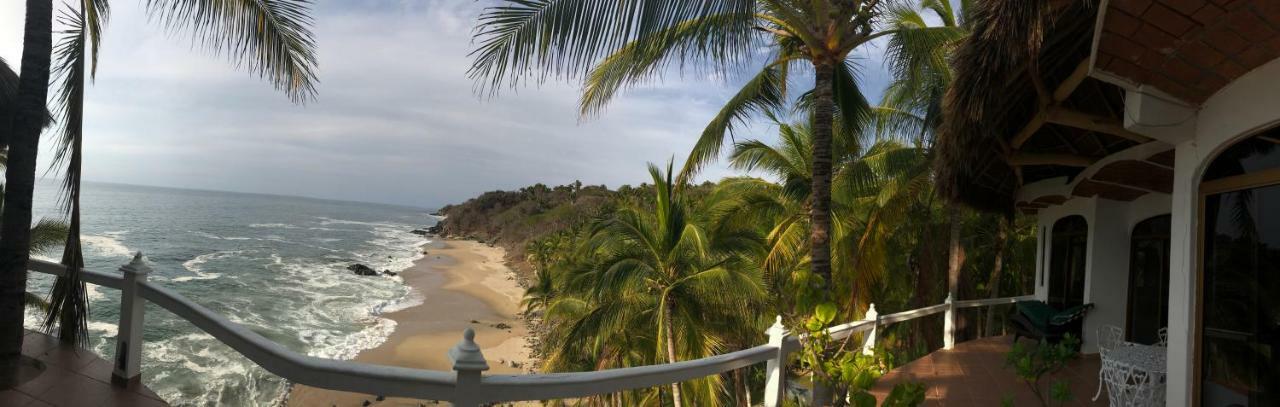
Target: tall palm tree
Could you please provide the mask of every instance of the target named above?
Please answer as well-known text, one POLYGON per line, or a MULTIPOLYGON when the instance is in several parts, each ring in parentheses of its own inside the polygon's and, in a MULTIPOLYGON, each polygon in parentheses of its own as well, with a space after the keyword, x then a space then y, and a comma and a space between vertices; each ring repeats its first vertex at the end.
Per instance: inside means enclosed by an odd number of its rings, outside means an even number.
POLYGON ((5 176, 7 190, 3 202, 5 208, 0 219, 0 388, 7 388, 15 384, 21 356, 27 269, 31 239, 30 228, 32 215, 31 210, 39 137, 47 117, 45 102, 47 97, 52 45, 52 1, 27 0, 23 54, 15 102, 5 123, 9 153, 5 176))
MULTIPOLYGON (((51 67, 53 9, 50 1, 27 0, 21 80, 18 88, 17 107, 8 123, 0 123, 7 130, 10 160, 5 176, 11 187, 5 198, 4 226, 0 230, 0 366, 0 382, 11 382, 20 353, 23 330, 22 318, 30 235, 25 225, 30 224, 36 157, 45 110, 51 67)), ((156 20, 169 29, 187 29, 208 51, 228 57, 252 73, 266 79, 296 102, 304 102, 314 96, 316 83, 314 45, 309 0, 147 0, 143 4, 156 20)), ((97 47, 108 8, 108 0, 80 0, 74 5, 68 22, 73 23, 71 36, 78 36, 77 46, 67 46, 60 54, 67 69, 63 74, 73 76, 79 71, 79 80, 66 79, 63 86, 84 87, 83 65, 86 52, 96 61, 97 47)), ((68 208, 76 225, 71 229, 78 234, 78 202, 81 138, 79 122, 84 90, 63 90, 64 112, 75 117, 73 126, 64 125, 63 147, 69 170, 68 208)), ((58 284, 66 289, 54 293, 71 305, 60 308, 60 313, 72 313, 66 321, 82 325, 84 307, 78 281, 68 280, 58 284)), ((73 265, 79 263, 78 236, 72 235, 77 241, 63 258, 73 265)), ((84 330, 73 327, 62 331, 69 333, 84 330)))
MULTIPOLYGON (((908 212, 903 209, 924 195, 929 186, 929 160, 926 152, 918 147, 909 147, 887 139, 865 147, 854 136, 854 132, 840 131, 841 123, 837 121, 835 143, 832 216, 835 220, 833 240, 838 243, 833 253, 833 267, 836 286, 851 293, 842 304, 850 317, 854 317, 871 302, 868 294, 887 268, 886 244, 908 212)), ((735 190, 736 206, 730 212, 747 219, 773 219, 772 228, 767 231, 767 254, 762 262, 775 287, 804 287, 786 278, 794 278, 789 271, 806 261, 809 248, 803 234, 808 222, 804 209, 810 183, 810 169, 812 132, 806 123, 779 123, 779 145, 770 145, 757 140, 747 140, 736 144, 731 156, 731 165, 738 169, 763 172, 778 179, 781 184, 752 179, 727 180, 724 187, 735 190)), ((795 292, 795 289, 779 289, 774 292, 795 292)))
POLYGON ((490 90, 507 83, 515 85, 531 79, 544 80, 552 76, 586 78, 582 108, 584 113, 596 112, 623 88, 657 77, 673 64, 681 68, 726 72, 754 62, 757 45, 768 44, 774 49, 774 57, 731 99, 701 135, 679 178, 683 185, 706 163, 717 157, 733 123, 753 113, 781 106, 787 98, 785 82, 793 64, 805 64, 814 71, 812 94, 813 153, 809 211, 810 267, 828 285, 831 280, 830 250, 831 224, 832 128, 837 109, 851 121, 866 116, 866 104, 858 91, 848 58, 853 49, 888 33, 874 31, 875 21, 887 7, 881 0, 821 0, 803 3, 781 0, 648 0, 622 1, 510 0, 504 5, 488 9, 480 18, 471 76, 485 81, 490 90))
MULTIPOLYGON (((882 104, 885 108, 876 114, 881 129, 896 129, 901 134, 915 134, 917 142, 931 147, 934 134, 943 121, 942 108, 943 97, 951 82, 952 74, 946 58, 971 31, 967 17, 970 2, 962 1, 957 11, 948 0, 922 0, 917 5, 903 4, 893 7, 886 20, 894 29, 889 39, 886 62, 891 66, 894 79, 886 91, 882 104), (941 21, 940 25, 930 26, 924 16, 930 12, 941 21)), ((960 238, 962 218, 960 204, 950 201, 947 210, 949 223, 948 292, 954 296, 958 291, 965 253, 960 238)))

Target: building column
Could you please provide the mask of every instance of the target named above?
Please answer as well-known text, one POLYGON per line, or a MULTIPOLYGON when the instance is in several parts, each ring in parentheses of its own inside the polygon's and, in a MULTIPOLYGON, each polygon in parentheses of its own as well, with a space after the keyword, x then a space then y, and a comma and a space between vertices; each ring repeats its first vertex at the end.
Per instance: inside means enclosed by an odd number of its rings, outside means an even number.
POLYGON ((1194 386, 1195 371, 1194 334, 1198 304, 1196 289, 1199 233, 1197 223, 1199 208, 1197 165, 1201 160, 1195 141, 1186 141, 1177 145, 1173 192, 1171 198, 1171 237, 1169 287, 1167 373, 1166 401, 1169 406, 1193 405, 1192 390, 1194 386))
POLYGON ((1082 353, 1097 353, 1096 333, 1100 327, 1116 326, 1122 329, 1126 326, 1130 243, 1130 232, 1128 228, 1128 203, 1097 198, 1092 201, 1088 235, 1084 303, 1093 303, 1094 307, 1086 316, 1083 324, 1082 353))

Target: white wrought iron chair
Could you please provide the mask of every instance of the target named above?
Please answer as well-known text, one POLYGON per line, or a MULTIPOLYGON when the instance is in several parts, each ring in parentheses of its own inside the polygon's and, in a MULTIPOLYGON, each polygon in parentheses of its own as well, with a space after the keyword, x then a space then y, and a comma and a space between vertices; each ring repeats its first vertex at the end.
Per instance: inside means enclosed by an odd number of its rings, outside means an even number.
POLYGON ((1168 328, 1164 327, 1159 329, 1158 334, 1158 341, 1155 346, 1163 347, 1167 347, 1168 339, 1168 328))
POLYGON ((1157 375, 1146 370, 1117 359, 1114 353, 1118 348, 1133 345, 1125 341, 1123 330, 1115 326, 1104 326, 1097 331, 1097 336, 1101 365, 1099 372, 1099 387, 1092 400, 1097 401, 1101 394, 1103 385, 1107 387, 1109 405, 1121 407, 1164 406, 1163 375, 1157 375))

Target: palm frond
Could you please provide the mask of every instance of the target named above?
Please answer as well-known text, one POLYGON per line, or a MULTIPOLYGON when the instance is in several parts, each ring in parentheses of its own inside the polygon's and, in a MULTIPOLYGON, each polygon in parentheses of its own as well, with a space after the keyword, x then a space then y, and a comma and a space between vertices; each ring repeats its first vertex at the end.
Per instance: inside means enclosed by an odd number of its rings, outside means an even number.
POLYGON ((692 25, 688 29, 714 35, 697 42, 701 55, 712 55, 727 59, 746 54, 752 41, 755 2, 751 0, 506 0, 500 5, 487 8, 480 16, 474 35, 477 45, 469 54, 474 60, 467 75, 477 81, 480 87, 495 91, 505 82, 514 87, 529 79, 542 81, 550 77, 573 78, 585 73, 602 58, 620 50, 627 44, 641 39, 657 44, 671 44, 672 28, 682 25, 692 25), (701 24, 717 25, 720 29, 712 31, 695 27, 701 24), (718 20, 710 16, 725 16, 718 20))
POLYGON ((654 33, 627 44, 595 65, 586 76, 579 112, 584 116, 596 115, 619 92, 627 87, 642 83, 665 71, 675 61, 682 69, 688 67, 716 70, 723 74, 725 69, 746 58, 738 53, 746 52, 749 47, 735 47, 711 43, 728 39, 719 33, 734 29, 734 25, 741 24, 739 15, 715 15, 691 21, 685 21, 664 31, 654 33))
POLYGON ((779 109, 785 102, 785 78, 783 66, 775 64, 766 67, 742 87, 725 105, 704 130, 692 149, 676 182, 681 185, 689 183, 702 167, 719 157, 720 151, 726 138, 731 138, 734 126, 744 122, 752 114, 779 109))
POLYGON ((271 82, 277 90, 284 91, 294 103, 303 103, 314 98, 318 81, 314 34, 312 33, 311 0, 146 0, 145 4, 152 18, 171 30, 188 29, 195 40, 214 53, 230 58, 237 66, 271 82))

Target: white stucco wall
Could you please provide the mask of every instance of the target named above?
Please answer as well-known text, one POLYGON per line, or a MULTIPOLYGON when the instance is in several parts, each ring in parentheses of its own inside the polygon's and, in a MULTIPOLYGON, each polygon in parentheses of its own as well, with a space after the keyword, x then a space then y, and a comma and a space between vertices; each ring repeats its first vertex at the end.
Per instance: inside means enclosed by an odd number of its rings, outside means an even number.
MULTIPOLYGON (((1045 243, 1051 243, 1053 223, 1068 216, 1078 215, 1085 218, 1089 226, 1084 301, 1095 305, 1085 320, 1082 352, 1097 353, 1096 334, 1098 328, 1109 325, 1125 328, 1127 324, 1130 236, 1135 224, 1153 217, 1170 213, 1170 195, 1151 193, 1129 203, 1098 198, 1072 198, 1063 204, 1041 210, 1038 214, 1038 226, 1046 231, 1045 243)), ((1036 293, 1037 298, 1045 301, 1048 297, 1048 286, 1039 276, 1048 274, 1049 261, 1038 262, 1036 293)), ((1051 244, 1045 244, 1043 256, 1052 256, 1051 244)))
MULTIPOLYGON (((1142 127, 1168 128, 1174 124, 1183 128, 1194 122, 1194 134, 1183 136, 1161 134, 1162 139, 1177 141, 1173 194, 1168 200, 1172 215, 1171 234, 1168 377, 1166 399, 1169 406, 1198 405, 1193 393, 1196 375, 1196 340, 1194 325, 1199 307, 1196 294, 1198 271, 1198 244, 1199 232, 1197 222, 1200 201, 1198 187, 1202 174, 1212 158, 1235 142, 1280 123, 1280 60, 1274 60, 1249 72, 1223 88, 1204 103, 1192 117, 1174 108, 1162 117, 1148 109, 1136 120, 1131 130, 1144 132, 1142 127)), ((1139 90, 1129 92, 1125 105, 1163 103, 1139 90)))

